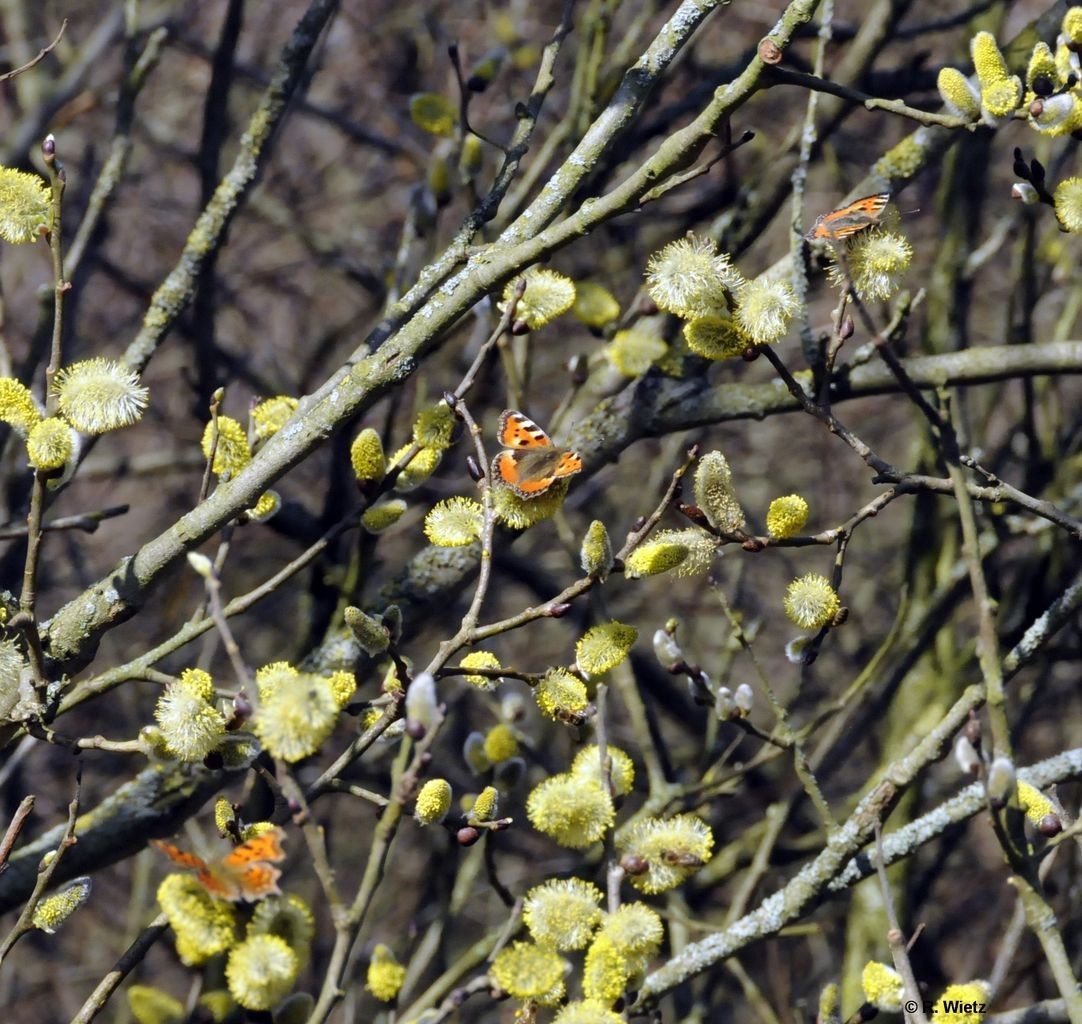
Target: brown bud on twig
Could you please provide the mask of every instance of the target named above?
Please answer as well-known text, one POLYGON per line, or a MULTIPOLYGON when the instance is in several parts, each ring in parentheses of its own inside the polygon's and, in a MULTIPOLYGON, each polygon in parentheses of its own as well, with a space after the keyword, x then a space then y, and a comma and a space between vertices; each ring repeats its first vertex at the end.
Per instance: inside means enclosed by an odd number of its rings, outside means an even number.
POLYGON ((464 847, 469 847, 476 843, 482 834, 480 830, 472 826, 464 826, 457 831, 456 835, 456 839, 459 844, 464 847))
POLYGON ((468 473, 474 482, 479 482, 484 478, 484 474, 473 455, 467 457, 466 464, 468 473))
POLYGON ((366 480, 364 481, 356 481, 357 490, 360 497, 364 500, 366 507, 372 504, 378 496, 381 488, 381 481, 377 480, 366 480))
POLYGON ((762 551, 766 545, 762 541, 756 538, 748 538, 741 543, 742 550, 752 553, 756 553, 762 551))
POLYGON ((56 148, 54 135, 50 133, 43 141, 41 148, 44 160, 47 164, 51 164, 55 160, 56 148))
POLYGON ((1055 814, 1048 814, 1043 816, 1037 827, 1039 832, 1043 835, 1050 838, 1059 834, 1063 829, 1063 825, 1061 819, 1055 814))
POLYGON ((845 341, 852 337, 855 331, 855 325, 851 316, 846 315, 843 320, 840 326, 839 335, 840 340, 845 341))
POLYGON ((458 412, 459 400, 457 396, 452 391, 443 391, 442 398, 445 404, 453 411, 458 412))
POLYGON ((549 617, 556 618, 562 618, 571 608, 571 604, 567 602, 561 602, 550 606, 547 613, 549 617))
POLYGON ((233 697, 233 717, 240 725, 251 716, 253 711, 253 707, 251 701, 246 692, 242 689, 233 697))
POLYGON ((513 335, 520 336, 528 334, 531 330, 525 320, 517 319, 511 324, 511 332, 513 335))
POLYGON ((687 518, 698 525, 708 528, 710 524, 708 518, 701 508, 697 505, 678 502, 676 506, 677 510, 687 518))
POLYGON ((759 352, 757 346, 752 345, 747 347, 742 351, 741 356, 742 360, 746 362, 752 362, 759 358, 759 352))
POLYGON ((425 735, 427 730, 423 722, 415 720, 408 720, 405 725, 404 729, 407 735, 412 739, 416 741, 421 740, 425 735))
POLYGON ((626 874, 633 876, 637 876, 646 873, 649 869, 649 865, 645 858, 639 855, 633 854, 625 854, 620 860, 619 864, 626 874))
POLYGON ((850 612, 848 606, 841 606, 830 624, 834 627, 838 627, 844 625, 848 620, 850 612))
POLYGON ((758 43, 758 54, 760 58, 765 64, 774 65, 780 63, 783 53, 781 49, 776 42, 769 37, 765 37, 758 43))
POLYGON ((639 297, 634 310, 642 316, 654 316, 659 312, 659 308, 652 298, 644 294, 639 297))

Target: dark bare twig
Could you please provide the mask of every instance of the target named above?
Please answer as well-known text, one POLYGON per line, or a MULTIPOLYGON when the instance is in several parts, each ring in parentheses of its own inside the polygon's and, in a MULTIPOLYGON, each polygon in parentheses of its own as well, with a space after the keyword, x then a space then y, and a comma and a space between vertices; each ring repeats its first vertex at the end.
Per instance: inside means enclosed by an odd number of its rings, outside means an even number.
MULTIPOLYGON (((103 521, 127 514, 130 510, 130 505, 124 505, 110 507, 96 512, 72 515, 58 518, 41 525, 42 532, 81 531, 88 533, 95 533, 103 521)), ((27 532, 26 526, 0 528, 0 540, 13 539, 26 536, 27 532)))
POLYGON ((448 48, 448 55, 455 73, 459 94, 459 108, 460 126, 463 131, 474 135, 482 141, 507 155, 508 148, 491 139, 476 129, 469 121, 469 104, 472 93, 467 84, 462 70, 461 61, 457 44, 451 44, 448 48))
POLYGON ((64 19, 57 34, 50 44, 40 50, 34 58, 25 64, 0 75, 0 83, 7 81, 31 69, 41 62, 56 46, 64 34, 68 24, 68 19, 64 19))
POLYGON ((973 131, 980 122, 970 122, 965 119, 951 115, 937 114, 912 107, 899 100, 891 100, 872 97, 858 90, 830 80, 790 69, 775 66, 769 69, 767 76, 771 84, 792 85, 830 94, 862 105, 869 110, 881 109, 917 121, 922 124, 954 129, 963 128, 973 131))
POLYGON ((34 927, 33 920, 34 914, 68 848, 76 842, 75 829, 80 803, 82 765, 76 767, 74 794, 68 806, 67 823, 63 834, 56 848, 42 859, 38 867, 36 884, 18 919, 0 944, 0 964, 20 938, 34 927))
POLYGON ((35 803, 35 796, 27 795, 22 799, 9 824, 0 843, 0 872, 6 867, 11 850, 18 838, 27 818, 32 811, 35 803))
POLYGON ((644 205, 659 198, 667 192, 707 173, 718 163, 755 138, 755 132, 751 130, 745 130, 735 142, 731 141, 723 142, 721 150, 707 161, 685 172, 673 176, 660 185, 646 193, 640 200, 640 204, 644 205))

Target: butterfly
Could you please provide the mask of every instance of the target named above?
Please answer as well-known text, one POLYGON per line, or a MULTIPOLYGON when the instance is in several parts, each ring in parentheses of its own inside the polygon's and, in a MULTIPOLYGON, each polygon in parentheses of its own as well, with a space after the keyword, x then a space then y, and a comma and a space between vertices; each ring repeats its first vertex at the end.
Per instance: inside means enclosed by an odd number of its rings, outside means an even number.
POLYGON ((268 895, 281 893, 276 881, 282 872, 272 864, 282 861, 285 855, 281 845, 285 835, 283 828, 275 827, 252 838, 234 848, 224 856, 209 862, 168 842, 155 840, 151 843, 179 866, 195 872, 197 881, 215 898, 231 901, 256 901, 268 895))
POLYGON ((809 241, 820 239, 840 240, 847 238, 867 228, 877 225, 884 210, 890 199, 889 193, 879 193, 860 198, 846 205, 818 217, 813 226, 804 237, 809 241))
POLYGON ((576 451, 554 445, 545 431, 521 412, 506 409, 499 420, 498 439, 505 449, 494 458, 491 470, 493 479, 508 487, 521 498, 530 499, 546 493, 556 481, 580 472, 582 468, 582 459, 576 451))

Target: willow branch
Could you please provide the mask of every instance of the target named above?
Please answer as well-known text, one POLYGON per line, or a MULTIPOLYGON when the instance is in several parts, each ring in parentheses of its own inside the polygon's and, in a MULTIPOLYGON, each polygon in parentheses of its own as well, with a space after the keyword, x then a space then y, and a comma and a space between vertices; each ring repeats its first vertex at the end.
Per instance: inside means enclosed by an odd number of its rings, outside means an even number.
POLYGON ((255 184, 272 151, 271 142, 287 111, 289 102, 303 79, 309 57, 320 35, 337 8, 337 0, 312 0, 283 48, 275 72, 256 109, 242 138, 232 167, 222 180, 196 222, 177 263, 153 296, 139 333, 126 349, 123 360, 133 369, 142 370, 192 298, 203 267, 225 243, 230 222, 255 184))

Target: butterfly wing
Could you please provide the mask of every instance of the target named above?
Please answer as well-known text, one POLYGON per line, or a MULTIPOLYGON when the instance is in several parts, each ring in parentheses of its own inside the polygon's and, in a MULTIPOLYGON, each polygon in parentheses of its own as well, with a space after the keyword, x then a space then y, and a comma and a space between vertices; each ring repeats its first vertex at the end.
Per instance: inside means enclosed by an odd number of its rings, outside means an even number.
POLYGON ((509 488, 521 498, 527 499, 537 497, 547 492, 558 479, 573 475, 582 469, 581 457, 575 452, 553 447, 545 450, 507 450, 497 455, 492 464, 492 477, 509 488))
POLYGON ((178 865, 194 872, 197 881, 215 898, 231 901, 244 900, 257 900, 269 894, 279 892, 277 881, 281 873, 272 863, 282 861, 285 855, 282 846, 285 831, 278 826, 237 846, 219 861, 209 863, 202 858, 165 841, 152 841, 152 844, 178 865))
POLYGON ((237 880, 219 864, 209 864, 203 871, 197 872, 196 879, 210 895, 218 899, 234 902, 242 898, 242 892, 237 880))
POLYGON ((268 895, 280 893, 277 881, 281 874, 280 870, 272 865, 283 860, 285 855, 282 845, 285 833, 281 827, 275 827, 252 838, 236 847, 222 859, 219 870, 215 872, 218 881, 232 890, 234 894, 226 899, 256 901, 268 895))
POLYGON ((536 476, 531 478, 527 475, 528 465, 524 465, 524 451, 506 450, 494 457, 491 469, 491 480, 497 481, 510 489, 518 496, 524 498, 533 497, 543 492, 552 482, 552 477, 536 476))
POLYGON ((846 205, 819 217, 812 228, 805 237, 809 240, 822 239, 845 239, 877 223, 880 216, 890 200, 890 193, 878 193, 860 198, 846 205))
POLYGON ((231 881, 236 885, 237 894, 235 898, 253 902, 273 894, 278 895, 281 891, 277 883, 281 873, 280 869, 265 863, 253 863, 244 867, 239 873, 231 876, 231 881))
POLYGON ((572 450, 566 450, 562 454, 560 459, 555 468, 554 472, 555 478, 562 478, 576 474, 581 471, 583 465, 582 460, 578 453, 572 450))
POLYGON ((155 840, 151 843, 172 861, 181 867, 194 872, 197 881, 214 897, 231 901, 239 898, 239 888, 227 875, 197 855, 184 850, 169 842, 155 840))
POLYGON ((207 863, 201 858, 194 854, 183 850, 170 842, 159 840, 152 840, 151 844, 175 863, 189 870, 196 871, 202 871, 207 869, 207 863))
POLYGON ((222 862, 227 868, 236 869, 258 862, 278 862, 284 859, 285 855, 282 845, 284 830, 279 826, 259 834, 237 846, 224 857, 222 862))
POLYGON ((890 200, 890 193, 877 193, 857 199, 848 206, 851 211, 861 213, 870 218, 877 219, 886 207, 890 200))
POLYGON ((520 412, 513 410, 505 410, 500 417, 498 432, 498 439, 505 448, 518 450, 551 446, 552 442, 546 432, 530 419, 520 412))

